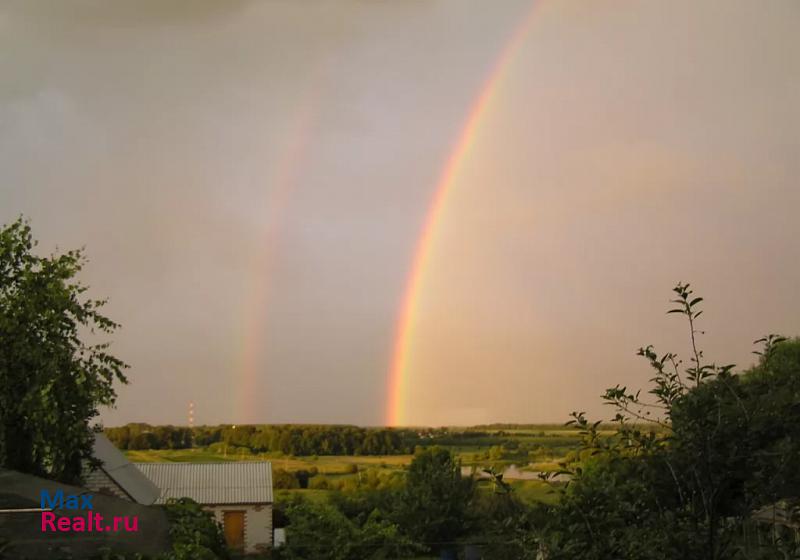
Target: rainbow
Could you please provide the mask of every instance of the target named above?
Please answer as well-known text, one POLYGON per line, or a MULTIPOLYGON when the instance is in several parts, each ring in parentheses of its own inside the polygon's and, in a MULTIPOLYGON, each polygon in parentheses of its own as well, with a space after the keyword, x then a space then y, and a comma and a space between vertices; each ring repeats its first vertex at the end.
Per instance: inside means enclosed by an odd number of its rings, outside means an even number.
POLYGON ((246 294, 245 325, 239 369, 240 380, 238 397, 235 401, 236 405, 232 418, 238 418, 237 422, 253 422, 259 417, 257 384, 256 380, 264 359, 263 347, 267 329, 266 309, 269 303, 269 272, 276 258, 279 234, 283 223, 282 218, 297 186, 302 162, 308 151, 320 105, 319 72, 315 72, 298 104, 290 129, 286 137, 285 148, 276 166, 272 182, 274 188, 269 191, 263 201, 265 216, 265 227, 260 251, 255 256, 252 263, 252 283, 246 294))
POLYGON ((417 313, 418 301, 433 242, 441 215, 458 176, 459 172, 475 141, 480 124, 515 54, 519 49, 530 30, 539 1, 534 2, 527 14, 513 32, 490 71, 469 111, 465 122, 440 174, 417 241, 398 316, 388 377, 388 394, 385 421, 388 426, 398 426, 406 423, 406 397, 409 374, 408 369, 408 359, 417 313))

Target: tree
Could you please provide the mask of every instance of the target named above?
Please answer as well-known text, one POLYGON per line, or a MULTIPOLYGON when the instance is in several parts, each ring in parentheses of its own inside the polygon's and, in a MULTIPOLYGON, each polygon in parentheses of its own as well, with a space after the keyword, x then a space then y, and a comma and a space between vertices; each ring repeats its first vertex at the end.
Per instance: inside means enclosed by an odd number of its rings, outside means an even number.
POLYGON ((463 534, 468 526, 468 511, 475 494, 475 480, 471 477, 462 477, 460 463, 448 449, 434 447, 417 453, 408 470, 406 484, 400 495, 398 511, 398 523, 415 539, 433 549, 445 547, 463 534))
POLYGON ((170 535, 172 542, 173 550, 163 556, 162 560, 216 560, 229 558, 228 550, 224 540, 223 530, 221 526, 215 519, 212 513, 203 509, 201 505, 189 498, 169 499, 165 507, 170 526, 170 535))
POLYGON ((336 507, 323 503, 295 499, 286 506, 286 516, 288 521, 286 546, 281 549, 281 556, 289 559, 328 560, 344 560, 379 559, 415 557, 419 549, 397 526, 376 509, 361 523, 349 519, 336 507))
POLYGON ((689 285, 677 284, 669 313, 684 315, 689 325, 690 363, 685 369, 676 353, 657 354, 652 345, 638 350, 653 369, 649 399, 618 385, 607 390, 603 400, 616 409, 616 433, 603 437, 598 431, 599 422, 590 423, 582 413, 573 413, 571 424, 578 425, 584 438, 582 448, 571 464, 563 465, 573 478, 559 505, 553 512, 551 528, 543 544, 549 558, 593 558, 668 559, 677 557, 715 559, 796 556, 800 551, 794 538, 783 541, 775 538, 762 542, 749 536, 762 530, 753 517, 762 508, 780 504, 789 511, 800 502, 800 377, 800 344, 772 334, 755 342, 765 344, 758 365, 736 376, 733 365, 718 365, 706 359, 699 347, 697 322, 702 298, 694 297, 689 285))
POLYGON ((86 261, 82 251, 77 250, 42 258, 32 252, 35 245, 29 224, 21 218, 0 230, 0 466, 71 483, 80 481, 82 459, 91 459, 93 436, 89 421, 98 415, 97 406, 114 404, 116 396, 113 382, 127 382, 122 371, 128 366, 107 352, 109 342, 87 343, 81 338, 113 333, 118 325, 99 312, 106 301, 85 298, 86 287, 75 279, 86 261))

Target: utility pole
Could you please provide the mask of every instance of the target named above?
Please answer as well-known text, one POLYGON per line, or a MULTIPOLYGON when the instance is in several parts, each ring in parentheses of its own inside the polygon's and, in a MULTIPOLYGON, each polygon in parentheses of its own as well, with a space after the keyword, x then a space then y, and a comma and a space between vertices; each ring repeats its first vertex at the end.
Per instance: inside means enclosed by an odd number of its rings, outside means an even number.
POLYGON ((188 421, 190 437, 190 449, 195 449, 194 440, 194 428, 195 406, 194 401, 189 401, 188 406, 188 421))

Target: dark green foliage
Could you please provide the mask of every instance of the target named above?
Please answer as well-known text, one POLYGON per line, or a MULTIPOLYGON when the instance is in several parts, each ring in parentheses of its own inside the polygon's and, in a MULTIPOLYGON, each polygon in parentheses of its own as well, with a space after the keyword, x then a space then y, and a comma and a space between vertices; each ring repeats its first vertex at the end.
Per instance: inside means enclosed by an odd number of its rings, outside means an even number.
POLYGON ((170 524, 170 535, 172 539, 173 551, 163 560, 212 560, 229 558, 221 527, 216 521, 211 513, 203 510, 201 506, 189 498, 182 498, 175 500, 171 500, 165 507, 170 524))
POLYGON ((360 525, 364 523, 374 511, 390 513, 396 511, 398 506, 398 492, 393 489, 362 489, 350 492, 334 492, 330 494, 329 503, 349 519, 360 525))
MULTIPOLYGON (((192 428, 176 426, 156 426, 140 423, 132 423, 120 427, 106 428, 105 433, 118 448, 125 450, 147 450, 186 449, 194 447, 208 448, 215 452, 236 449, 259 453, 264 452, 298 456, 343 455, 385 455, 412 454, 417 447, 446 446, 461 448, 496 448, 491 460, 520 463, 529 461, 531 454, 540 453, 544 456, 560 455, 573 448, 577 440, 570 435, 516 430, 511 434, 501 431, 493 433, 473 428, 427 428, 411 429, 389 428, 367 428, 351 426, 283 425, 241 425, 201 426, 192 428)), ((490 460, 488 453, 483 459, 490 460)))
POLYGON ((193 430, 186 427, 164 426, 152 426, 142 423, 133 423, 121 427, 107 428, 104 431, 107 437, 120 449, 140 450, 159 449, 184 449, 193 447, 193 430))
POLYGON ((574 558, 600 560, 607 558, 646 559, 703 558, 697 537, 692 531, 686 531, 685 517, 670 504, 661 503, 659 498, 670 497, 669 491, 663 494, 652 487, 663 485, 664 475, 653 458, 637 456, 627 458, 601 456, 585 462, 583 471, 575 479, 559 506, 555 508, 547 530, 546 543, 552 560, 574 558))
POLYGON ((498 492, 479 494, 470 509, 471 528, 465 542, 480 544, 483 560, 503 560, 512 558, 518 560, 536 560, 539 548, 537 530, 545 524, 536 518, 542 512, 541 508, 528 506, 518 499, 513 492, 504 490, 498 492))
POLYGON ((145 424, 129 424, 121 427, 106 428, 106 435, 121 449, 141 450, 146 449, 183 449, 195 446, 205 447, 218 443, 233 447, 244 448, 257 452, 278 452, 295 456, 326 455, 388 455, 411 453, 418 439, 414 431, 383 428, 364 428, 353 426, 256 425, 247 425, 186 428, 171 426, 152 426, 145 424))
POLYGON ((295 471, 294 475, 298 482, 300 488, 307 489, 309 485, 309 481, 312 476, 310 472, 306 470, 302 469, 301 470, 295 471))
POLYGON ((690 364, 684 371, 676 353, 657 354, 651 345, 638 352, 647 359, 654 372, 649 400, 620 386, 609 389, 603 398, 616 409, 616 435, 600 439, 596 423, 591 423, 579 412, 570 423, 579 426, 583 435, 583 449, 566 468, 573 478, 558 507, 554 508, 541 545, 549 559, 574 558, 600 559, 609 558, 652 559, 688 558, 720 559, 793 557, 798 553, 795 533, 788 539, 775 538, 784 528, 767 527, 758 512, 776 504, 789 511, 800 502, 800 343, 771 335, 756 342, 764 344, 759 364, 741 375, 734 375, 732 366, 707 363, 698 345, 697 319, 702 298, 693 297, 688 285, 677 285, 675 307, 668 312, 685 315, 690 330, 690 364), (774 538, 762 538, 764 532, 771 532, 774 538))
MULTIPOLYGON (((439 447, 417 452, 407 473, 405 484, 398 488, 379 479, 369 480, 371 471, 364 472, 365 481, 350 492, 332 492, 326 505, 306 502, 295 495, 287 502, 276 504, 276 517, 287 526, 287 549, 281 554, 288 558, 396 558, 411 557, 425 550, 437 551, 452 546, 475 526, 475 512, 471 511, 475 497, 475 483, 473 478, 462 478, 459 463, 449 451, 439 447)), ((504 513, 521 511, 511 508, 504 513)))
POLYGON ((460 463, 448 449, 436 447, 417 452, 408 470, 405 485, 401 492, 398 504, 397 519, 411 536, 435 550, 455 541, 464 534, 468 527, 469 509, 475 494, 475 482, 473 478, 462 477, 460 463))
POLYGON ((280 557, 288 559, 339 560, 381 559, 413 557, 419 549, 410 539, 402 534, 398 526, 376 509, 361 522, 349 519, 338 509, 329 505, 295 499, 285 508, 288 521, 286 547, 280 550, 280 557))
POLYGON ((391 515, 386 514, 380 510, 374 510, 360 527, 358 552, 354 558, 382 559, 412 558, 416 557, 424 549, 414 539, 406 534, 399 525, 392 520, 391 515))
POLYGON ((301 487, 298 479, 293 472, 282 469, 275 469, 273 472, 273 487, 276 489, 297 489, 301 487))
POLYGON ((0 466, 69 483, 79 483, 83 460, 91 458, 93 435, 89 427, 99 405, 112 405, 115 400, 114 381, 126 382, 122 372, 126 365, 108 353, 108 342, 90 344, 85 341, 96 334, 111 334, 119 326, 99 312, 105 301, 85 299, 86 287, 75 279, 85 263, 82 251, 69 251, 60 255, 41 257, 32 253, 35 246, 29 225, 20 219, 0 230, 0 466))

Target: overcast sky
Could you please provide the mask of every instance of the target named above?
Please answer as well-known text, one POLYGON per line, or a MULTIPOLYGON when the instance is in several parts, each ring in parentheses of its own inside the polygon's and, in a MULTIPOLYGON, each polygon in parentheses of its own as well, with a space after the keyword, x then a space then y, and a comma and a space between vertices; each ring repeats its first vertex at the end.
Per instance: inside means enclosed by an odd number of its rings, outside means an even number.
MULTIPOLYGON (((132 366, 116 410, 103 412, 104 422, 186 423, 188 400, 196 402, 196 423, 317 422, 376 424, 383 422, 393 339, 416 242, 439 176, 488 74, 531 4, 524 1, 444 0, 350 1, 82 0, 42 2, 0 0, 0 223, 28 216, 43 252, 84 246, 91 261, 83 276, 94 297, 110 297, 107 314, 122 324, 112 348, 132 366)), ((598 395, 615 383, 641 386, 651 375, 635 351, 641 344, 686 353, 687 329, 667 308, 672 285, 689 280, 706 299, 703 344, 710 360, 750 365, 753 340, 769 332, 800 335, 800 4, 795 0, 630 2, 542 0, 527 33, 501 76, 437 227, 414 330, 407 416, 413 423, 458 424, 498 421, 564 421, 572 409, 604 414, 598 395)))

